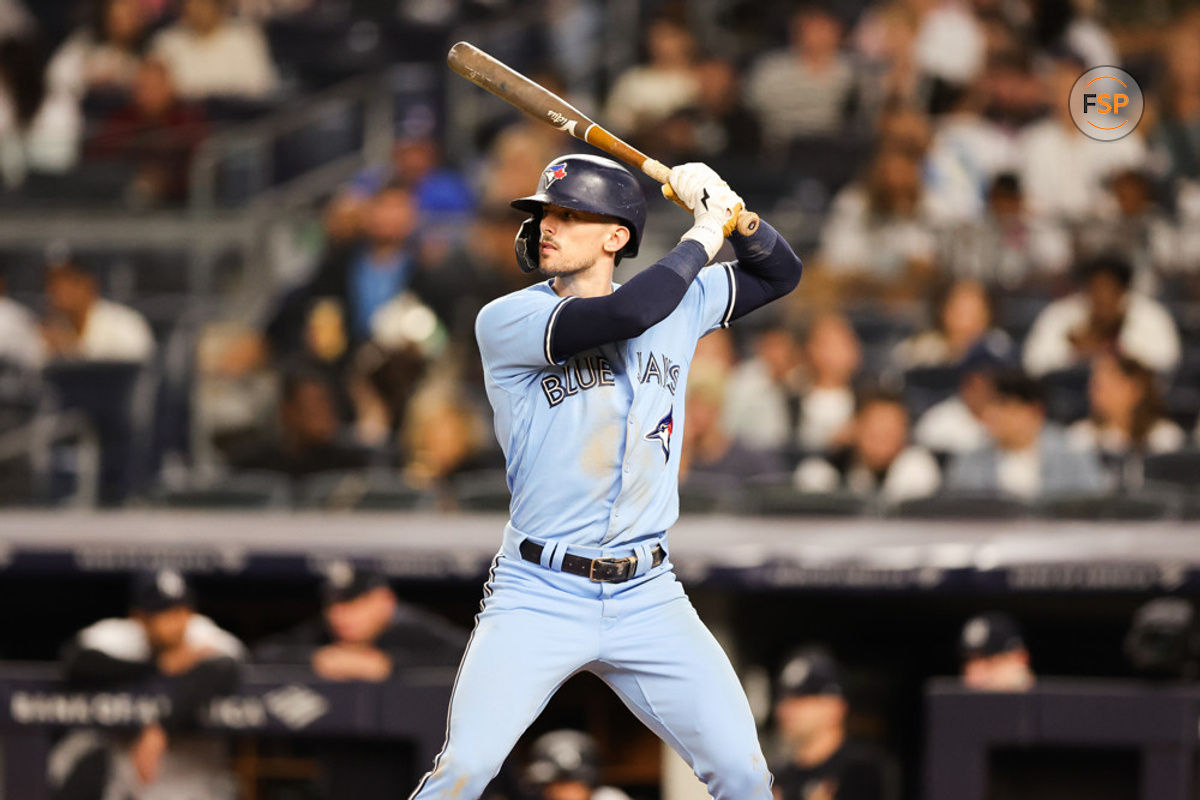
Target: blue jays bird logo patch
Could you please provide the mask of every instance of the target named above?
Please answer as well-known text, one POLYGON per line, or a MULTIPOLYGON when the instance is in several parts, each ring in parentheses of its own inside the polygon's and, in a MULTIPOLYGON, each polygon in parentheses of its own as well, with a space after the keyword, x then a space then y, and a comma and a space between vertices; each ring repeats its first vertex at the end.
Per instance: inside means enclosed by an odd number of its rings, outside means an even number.
POLYGON ((551 164, 543 174, 545 181, 545 187, 547 188, 555 182, 566 177, 567 171, 567 163, 551 164))
POLYGON ((653 442, 658 442, 662 448, 665 460, 669 460, 670 437, 673 431, 673 406, 669 412, 659 421, 651 432, 645 435, 644 439, 653 442))

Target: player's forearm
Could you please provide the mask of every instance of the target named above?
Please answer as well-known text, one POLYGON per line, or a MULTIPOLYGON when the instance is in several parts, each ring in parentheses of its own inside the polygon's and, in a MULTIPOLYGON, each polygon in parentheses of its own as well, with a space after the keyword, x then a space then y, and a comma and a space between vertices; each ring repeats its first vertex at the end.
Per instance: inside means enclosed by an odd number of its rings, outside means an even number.
POLYGON ((636 337, 667 317, 682 301, 691 283, 709 258, 701 245, 691 240, 684 240, 659 261, 632 278, 609 296, 590 298, 576 298, 563 305, 551 331, 550 348, 555 361, 562 361, 576 354, 601 345, 636 337))
POLYGON ((735 271, 736 295, 731 318, 738 318, 763 305, 786 295, 796 288, 801 277, 803 264, 786 241, 773 227, 763 221, 753 235, 744 236, 736 232, 729 237, 737 259, 738 270, 735 271))

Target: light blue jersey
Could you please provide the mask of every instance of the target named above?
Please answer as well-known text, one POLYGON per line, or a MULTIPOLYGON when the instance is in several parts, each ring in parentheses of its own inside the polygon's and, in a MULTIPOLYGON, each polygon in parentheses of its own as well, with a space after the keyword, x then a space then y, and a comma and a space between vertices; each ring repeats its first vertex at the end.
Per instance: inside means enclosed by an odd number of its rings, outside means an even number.
POLYGON ((577 354, 561 364, 552 361, 549 343, 559 311, 576 298, 558 296, 547 280, 489 303, 478 315, 476 333, 482 355, 487 393, 495 414, 495 432, 506 457, 512 526, 525 535, 572 545, 613 548, 631 546, 666 531, 678 518, 679 445, 684 421, 684 397, 688 371, 698 338, 715 329, 728 326, 734 299, 733 267, 725 263, 703 268, 673 313, 637 337, 577 354))

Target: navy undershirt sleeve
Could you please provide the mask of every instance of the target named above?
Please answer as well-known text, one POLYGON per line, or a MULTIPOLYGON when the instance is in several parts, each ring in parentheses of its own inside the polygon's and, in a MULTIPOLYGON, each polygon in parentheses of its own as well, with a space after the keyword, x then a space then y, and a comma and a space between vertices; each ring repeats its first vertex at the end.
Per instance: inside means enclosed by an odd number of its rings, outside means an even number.
POLYGON ((704 247, 692 240, 684 240, 655 264, 644 270, 607 296, 590 298, 573 298, 562 304, 549 332, 549 352, 557 364, 576 354, 604 344, 634 338, 667 317, 682 301, 691 283, 708 260, 704 247))
POLYGON ((764 220, 751 236, 743 236, 736 232, 729 237, 737 259, 734 275, 736 286, 735 302, 730 318, 737 319, 758 308, 791 292, 798 285, 802 272, 802 262, 782 236, 764 220))

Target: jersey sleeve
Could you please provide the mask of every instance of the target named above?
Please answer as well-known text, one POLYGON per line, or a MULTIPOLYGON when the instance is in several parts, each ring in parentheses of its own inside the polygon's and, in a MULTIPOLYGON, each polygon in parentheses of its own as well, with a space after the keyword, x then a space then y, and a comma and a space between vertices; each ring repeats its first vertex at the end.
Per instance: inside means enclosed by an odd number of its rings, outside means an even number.
POLYGON ((504 296, 486 305, 477 316, 475 329, 484 367, 501 386, 507 381, 517 380, 522 374, 557 364, 550 353, 550 341, 556 319, 564 305, 572 301, 573 297, 561 298, 551 293, 527 290, 504 296))
POLYGON ((696 293, 695 323, 696 337, 700 338, 716 329, 729 327, 736 300, 736 285, 733 264, 728 262, 719 262, 701 270, 689 291, 696 293))

